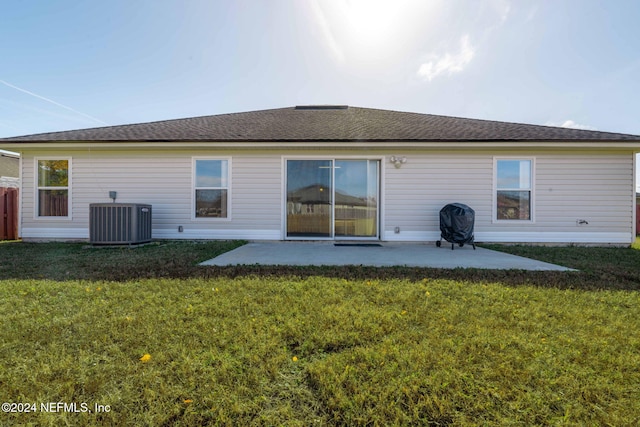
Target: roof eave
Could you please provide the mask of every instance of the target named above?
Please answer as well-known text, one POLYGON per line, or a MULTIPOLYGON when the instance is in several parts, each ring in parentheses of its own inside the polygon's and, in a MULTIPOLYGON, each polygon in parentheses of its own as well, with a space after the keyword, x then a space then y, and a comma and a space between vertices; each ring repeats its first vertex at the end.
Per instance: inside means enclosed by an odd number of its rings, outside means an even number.
POLYGON ((481 140, 477 139, 469 140, 460 139, 456 140, 437 139, 425 140, 413 140, 409 139, 401 140, 384 139, 376 140, 329 140, 323 139, 303 140, 162 140, 150 140, 62 141, 0 141, 0 148, 18 151, 22 149, 30 150, 35 149, 112 149, 147 149, 151 148, 162 149, 218 148, 231 149, 280 149, 284 148, 303 149, 317 149, 319 144, 324 148, 334 148, 338 149, 357 148, 417 149, 421 148, 428 149, 488 149, 492 148, 507 149, 531 149, 535 148, 554 149, 578 149, 583 148, 609 150, 613 149, 640 150, 640 140, 528 140, 506 139, 497 140, 493 139, 481 140))

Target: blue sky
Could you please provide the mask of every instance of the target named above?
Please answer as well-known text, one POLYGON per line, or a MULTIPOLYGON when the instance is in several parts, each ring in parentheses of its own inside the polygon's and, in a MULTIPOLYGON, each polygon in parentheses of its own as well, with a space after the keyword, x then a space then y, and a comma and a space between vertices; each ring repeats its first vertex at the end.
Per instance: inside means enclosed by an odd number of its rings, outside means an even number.
POLYGON ((640 0, 389 0, 133 0, 88 1, 84 0, 4 1, 0 7, 0 137, 309 104, 337 104, 486 119, 640 134, 640 0))

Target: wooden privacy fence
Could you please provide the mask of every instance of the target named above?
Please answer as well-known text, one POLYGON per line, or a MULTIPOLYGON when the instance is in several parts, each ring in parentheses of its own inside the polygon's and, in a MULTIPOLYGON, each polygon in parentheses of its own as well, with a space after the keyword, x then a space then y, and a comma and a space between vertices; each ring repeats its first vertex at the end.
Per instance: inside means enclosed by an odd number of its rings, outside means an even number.
POLYGON ((0 240, 16 240, 18 236, 18 189, 14 188, 8 188, 0 187, 0 240))
POLYGON ((40 192, 39 203, 39 216, 68 216, 68 196, 66 191, 62 192, 44 190, 40 192))

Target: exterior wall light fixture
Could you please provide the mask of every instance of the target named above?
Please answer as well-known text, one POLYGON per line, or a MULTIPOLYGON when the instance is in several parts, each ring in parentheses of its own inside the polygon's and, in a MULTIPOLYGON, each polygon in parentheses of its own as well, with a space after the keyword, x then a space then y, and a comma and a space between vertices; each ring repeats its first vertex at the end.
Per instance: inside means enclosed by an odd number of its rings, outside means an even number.
POLYGON ((402 164, 406 163, 407 159, 407 158, 403 156, 404 157, 397 156, 393 156, 390 158, 390 162, 394 164, 395 168, 399 169, 402 165, 402 164))

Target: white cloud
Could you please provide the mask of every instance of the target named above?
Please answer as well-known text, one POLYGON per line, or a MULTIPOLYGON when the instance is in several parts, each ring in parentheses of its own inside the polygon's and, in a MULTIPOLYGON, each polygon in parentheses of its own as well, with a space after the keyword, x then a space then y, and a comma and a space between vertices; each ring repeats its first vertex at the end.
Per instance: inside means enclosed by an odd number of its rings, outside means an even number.
POLYGON ((587 125, 575 123, 574 121, 570 120, 566 120, 560 127, 576 129, 589 130, 597 130, 595 127, 587 125))
POLYGON ((566 120, 561 124, 559 124, 555 122, 547 122, 546 125, 549 126, 568 128, 574 129, 587 130, 597 130, 597 128, 588 125, 580 124, 577 123, 572 120, 566 120))
POLYGON ((422 64, 417 72, 418 76, 430 81, 443 74, 451 74, 463 71, 471 61, 475 55, 475 49, 470 43, 468 35, 464 35, 460 40, 460 50, 455 53, 447 52, 441 55, 433 55, 431 60, 422 64))

